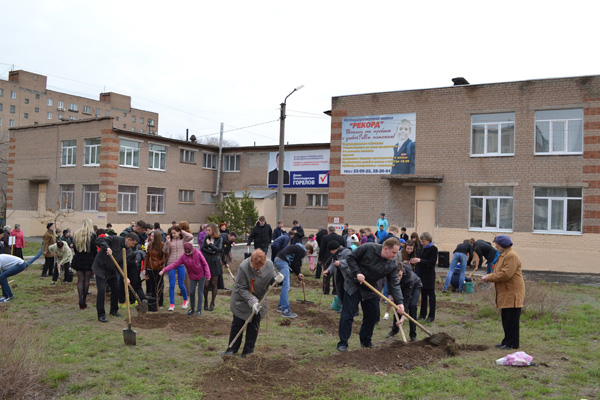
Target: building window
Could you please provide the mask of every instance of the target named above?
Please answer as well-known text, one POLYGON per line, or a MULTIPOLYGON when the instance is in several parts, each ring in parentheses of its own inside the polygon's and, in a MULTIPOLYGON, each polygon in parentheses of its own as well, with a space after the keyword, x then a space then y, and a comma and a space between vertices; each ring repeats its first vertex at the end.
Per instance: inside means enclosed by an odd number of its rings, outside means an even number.
POLYGON ((136 122, 136 116, 132 116, 132 122, 136 122))
POLYGON ((296 205, 296 199, 297 195, 295 194, 285 194, 284 192, 284 206, 287 207, 295 207, 296 205))
POLYGON ((2 118, 0 118, 0 126, 2 126, 2 118))
POLYGON ((57 109, 60 111, 65 111, 64 106, 64 102, 62 101, 58 101, 58 104, 57 109))
POLYGON ((134 186, 126 186, 118 185, 118 212, 125 213, 137 213, 137 205, 138 187, 134 186))
POLYGON ((181 189, 183 190, 179 190, 179 202, 186 203, 193 203, 194 201, 194 191, 192 190, 185 190, 181 189))
POLYGON ((70 103, 69 107, 69 111, 76 112, 78 112, 78 105, 74 103, 70 103))
POLYGON ((147 120, 148 126, 154 127, 155 125, 155 121, 153 119, 149 118, 147 120))
POLYGON ((28 113, 24 113, 24 118, 28 119, 26 118, 28 118, 28 113))
POLYGON ((126 129, 126 124, 123 124, 123 129, 126 129))
POLYGON ((157 188, 147 188, 147 207, 146 211, 149 213, 164 213, 165 193, 165 189, 157 188))
POLYGON ((96 108, 95 115, 96 117, 100 117, 101 110, 99 109, 101 108, 96 108))
POLYGON ((0 111, 4 110, 3 109, 2 103, 0 103, 0 111))
POLYGON ((149 155, 149 164, 148 168, 152 170, 159 170, 164 171, 166 168, 166 147, 160 145, 150 144, 149 155))
POLYGON ((215 200, 215 194, 210 192, 202 192, 201 195, 201 202, 203 203, 210 204, 214 204, 215 200))
POLYGON ((470 229, 476 230, 493 231, 511 231, 513 224, 513 187, 470 187, 470 229))
POLYGON ((140 122, 139 120, 140 124, 142 124, 144 123, 144 118, 142 117, 140 117, 140 122))
POLYGON ((472 115, 471 130, 472 130, 471 151, 471 156, 510 156, 514 155, 515 113, 497 113, 493 114, 482 114, 472 115))
POLYGON ((119 165, 125 167, 139 167, 139 143, 137 142, 122 139, 120 142, 120 152, 119 165))
POLYGON ((553 233, 581 233, 582 229, 582 188, 566 188, 536 187, 534 190, 534 232, 553 233))
POLYGON ((0 88, 0 97, 3 97, 4 89, 2 88, 0 88))
POLYGON ((90 114, 91 116, 91 107, 89 106, 83 106, 83 113, 86 114, 90 114))
POLYGON ((116 121, 119 121, 119 117, 117 115, 115 118, 116 121))
POLYGON ((180 162, 185 163, 189 163, 194 164, 196 163, 195 159, 196 151, 185 149, 180 149, 180 162))
POLYGON ((208 169, 216 169, 216 167, 217 155, 213 153, 203 153, 203 168, 208 169))
POLYGON ((101 143, 101 138, 94 138, 92 139, 85 139, 84 165, 89 166, 99 166, 100 164, 99 159, 101 143))
POLYGON ((39 93, 38 95, 37 93, 35 96, 36 99, 39 99, 40 97, 39 93))
POLYGON ((75 166, 76 164, 76 140, 69 140, 65 141, 62 141, 62 146, 61 165, 62 167, 75 166))
POLYGON ((307 206, 310 207, 327 207, 328 203, 328 195, 326 194, 308 194, 307 197, 308 202, 307 206))
POLYGON ((39 108, 36 107, 35 110, 36 113, 39 113, 39 108))
POLYGON ((53 116, 52 113, 53 112, 48 112, 47 115, 47 119, 50 120, 51 120, 53 116))
POLYGON ((16 113, 16 109, 15 105, 10 105, 10 113, 14 114, 16 113))
POLYGON ((224 155, 224 159, 223 170, 226 172, 239 172, 240 170, 240 155, 224 155))
POLYGON ((69 120, 73 121, 77 120, 77 118, 73 116, 69 116, 69 120))
POLYGON ((16 97, 16 91, 11 91, 11 97, 12 99, 16 99, 17 95, 16 97))
POLYGON ((9 119, 9 127, 15 127, 15 121, 11 119, 9 119))
POLYGON ((579 154, 583 153, 583 109, 567 109, 565 110, 558 110, 536 111, 535 140, 535 154, 579 154))
POLYGON ((110 114, 109 110, 107 110, 106 109, 105 114, 106 117, 110 116, 110 114))
POLYGON ((98 211, 99 191, 99 185, 83 185, 83 206, 82 211, 98 211))
POLYGON ((74 185, 60 185, 60 211, 70 211, 74 210, 74 185))
POLYGON ((27 104, 29 104, 29 99, 24 99, 24 103, 27 104))
POLYGON ((47 101, 47 105, 49 106, 53 106, 53 100, 52 98, 48 98, 47 101))
POLYGON ((57 119, 60 121, 62 121, 63 117, 63 115, 59 113, 57 116, 57 119))

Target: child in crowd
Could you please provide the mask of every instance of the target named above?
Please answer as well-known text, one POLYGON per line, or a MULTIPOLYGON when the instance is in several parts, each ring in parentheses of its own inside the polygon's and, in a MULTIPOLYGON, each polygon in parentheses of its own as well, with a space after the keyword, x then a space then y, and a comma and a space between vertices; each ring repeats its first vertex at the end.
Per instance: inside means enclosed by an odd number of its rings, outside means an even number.
POLYGON ((308 254, 309 265, 310 271, 314 271, 315 267, 315 259, 318 253, 319 248, 314 235, 310 234, 307 244, 311 245, 313 249, 312 253, 308 254))

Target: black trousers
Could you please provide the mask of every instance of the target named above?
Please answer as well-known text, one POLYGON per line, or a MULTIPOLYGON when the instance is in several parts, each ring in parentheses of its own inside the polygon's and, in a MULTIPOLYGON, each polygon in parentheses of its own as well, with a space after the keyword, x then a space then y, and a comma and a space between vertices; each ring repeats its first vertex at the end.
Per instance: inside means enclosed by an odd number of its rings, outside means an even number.
POLYGON ((323 261, 318 259, 316 267, 315 276, 316 279, 320 279, 323 267, 323 261))
POLYGON ((429 318, 433 320, 435 319, 436 303, 436 298, 435 289, 427 289, 421 288, 421 303, 420 318, 429 318), (429 306, 429 315, 428 312, 428 304, 429 306))
MULTIPOLYGON (((416 320, 417 316, 417 305, 421 292, 421 288, 414 288, 411 297, 408 302, 404 302, 405 312, 407 312, 412 318, 416 320)), ((415 324, 409 320, 409 337, 412 338, 417 336, 416 329, 416 324, 415 324)), ((396 324, 397 321, 394 313, 393 323, 392 327, 392 331, 396 333, 399 332, 399 328, 396 324)))
MULTIPOLYGON (((145 295, 141 283, 140 272, 134 264, 132 265, 128 264, 127 271, 127 276, 134 291, 140 298, 140 300, 145 300, 145 295)), ((118 280, 119 298, 119 303, 125 303, 125 288, 129 288, 127 284, 119 274, 120 279, 118 280)), ((136 301, 136 298, 130 290, 130 303, 136 301)))
POLYGON ((163 276, 158 275, 160 271, 155 271, 148 269, 147 272, 148 280, 146 280, 146 292, 153 297, 157 299, 159 308, 163 306, 164 296, 164 281, 163 276))
POLYGON ((501 343, 514 349, 519 349, 519 338, 520 320, 521 308, 501 308, 501 314, 502 324, 504 332, 504 338, 501 343))
POLYGON ((360 341, 362 346, 367 346, 371 344, 373 331, 378 317, 378 307, 379 299, 376 297, 363 300, 361 298, 360 290, 357 289, 352 295, 345 292, 339 324, 339 336, 340 340, 338 345, 344 345, 348 346, 348 342, 352 332, 352 325, 354 320, 354 316, 358 314, 358 307, 360 303, 363 312, 363 319, 359 334, 360 341))
MULTIPOLYGON (((242 354, 253 354, 260 326, 260 322, 261 318, 260 314, 256 314, 248 325, 246 331, 245 330, 246 337, 242 354)), ((228 344, 234 339, 245 323, 245 320, 239 318, 234 315, 233 317, 228 344)), ((235 353, 237 353, 241 345, 243 335, 242 333, 232 346, 226 350, 231 350, 235 353)))
POLYGON ((13 255, 24 260, 23 254, 22 252, 22 248, 13 247, 13 255))
POLYGON ((97 301, 96 305, 98 318, 106 315, 104 306, 106 285, 110 288, 110 313, 113 314, 118 311, 118 295, 117 280, 115 276, 107 279, 96 276, 97 296, 97 301))
MULTIPOLYGON (((62 264, 61 267, 63 271, 63 281, 67 282, 68 281, 67 274, 69 273, 69 269, 71 265, 70 261, 69 263, 62 264)), ((60 273, 58 266, 56 266, 52 274, 52 281, 55 282, 57 281, 60 273)))
POLYGON ((49 274, 47 275, 51 275, 53 274, 55 258, 53 257, 45 257, 45 261, 43 267, 42 275, 49 274))

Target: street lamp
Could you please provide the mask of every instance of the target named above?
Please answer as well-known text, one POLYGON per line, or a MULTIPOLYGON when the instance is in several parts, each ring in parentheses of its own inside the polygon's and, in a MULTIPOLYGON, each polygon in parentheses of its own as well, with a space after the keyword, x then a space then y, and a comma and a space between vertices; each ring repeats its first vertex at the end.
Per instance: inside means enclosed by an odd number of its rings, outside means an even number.
POLYGON ((282 216, 283 210, 283 203, 284 165, 284 145, 285 139, 284 139, 286 111, 286 104, 287 98, 291 96, 295 92, 303 88, 305 85, 301 85, 293 89, 291 93, 286 96, 283 103, 281 103, 280 116, 280 131, 279 152, 278 175, 277 197, 276 202, 277 202, 276 223, 281 220, 283 220, 282 216))

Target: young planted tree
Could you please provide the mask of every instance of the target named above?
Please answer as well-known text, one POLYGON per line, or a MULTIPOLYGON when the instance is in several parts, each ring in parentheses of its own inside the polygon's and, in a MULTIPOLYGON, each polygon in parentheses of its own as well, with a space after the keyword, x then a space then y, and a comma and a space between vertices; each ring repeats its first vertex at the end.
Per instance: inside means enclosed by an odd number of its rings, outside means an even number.
POLYGON ((218 213, 211 215, 208 219, 209 222, 214 222, 218 224, 222 221, 226 222, 229 230, 237 233, 239 237, 247 236, 256 222, 259 216, 249 192, 244 192, 242 199, 237 199, 233 191, 226 195, 223 199, 217 206, 218 213))

